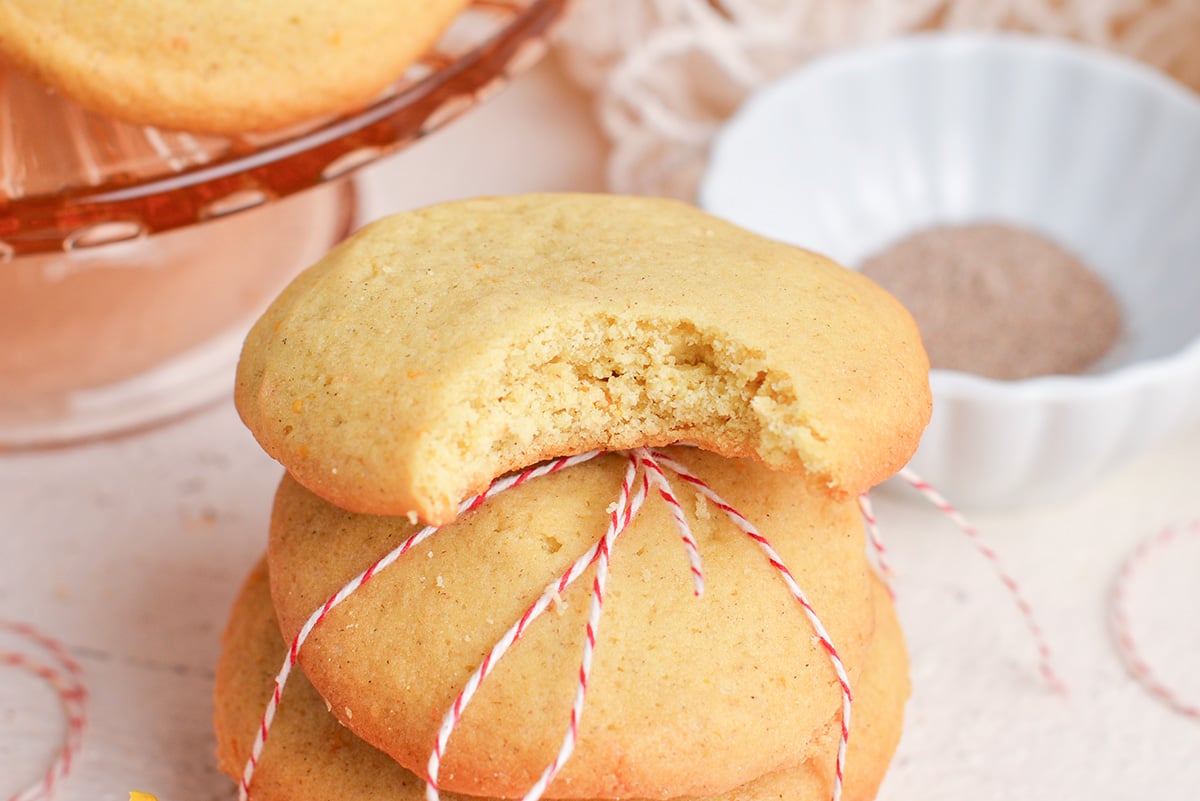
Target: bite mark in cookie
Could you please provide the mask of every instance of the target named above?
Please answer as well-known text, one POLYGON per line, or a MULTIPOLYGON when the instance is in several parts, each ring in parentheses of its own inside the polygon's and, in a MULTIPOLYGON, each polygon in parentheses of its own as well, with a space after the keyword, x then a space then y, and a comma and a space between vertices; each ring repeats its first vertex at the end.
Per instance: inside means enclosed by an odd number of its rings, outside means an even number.
POLYGON ((545 195, 457 202, 389 218, 368 227, 297 279, 270 308, 246 340, 235 393, 240 413, 260 442, 300 483, 344 509, 373 514, 407 514, 438 525, 454 519, 460 501, 503 473, 570 453, 690 442, 728 457, 752 457, 776 469, 803 472, 836 499, 851 498, 894 472, 910 458, 929 415, 928 364, 912 319, 898 303, 868 280, 815 254, 767 240, 674 201, 582 195, 545 195))

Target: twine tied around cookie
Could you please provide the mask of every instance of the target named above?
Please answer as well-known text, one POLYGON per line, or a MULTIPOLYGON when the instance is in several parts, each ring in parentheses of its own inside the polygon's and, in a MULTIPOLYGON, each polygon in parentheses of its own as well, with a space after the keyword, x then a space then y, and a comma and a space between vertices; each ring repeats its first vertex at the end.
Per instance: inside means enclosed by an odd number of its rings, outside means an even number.
MULTIPOLYGON (((244 801, 249 797, 250 784, 291 671, 298 660, 300 649, 312 631, 329 613, 381 571, 438 531, 437 526, 425 526, 349 581, 309 617, 293 639, 283 664, 275 679, 272 695, 268 702, 243 772, 239 788, 239 800, 244 801)), ((551 461, 519 473, 499 478, 482 493, 464 500, 459 506, 459 515, 482 504, 486 499, 528 480, 588 461, 600 454, 597 450, 575 456, 551 461)))
POLYGON ((1143 652, 1134 634, 1128 604, 1130 586, 1138 574, 1144 571, 1152 559, 1171 546, 1179 543, 1186 536, 1200 539, 1200 517, 1187 523, 1167 527, 1143 539, 1122 563, 1113 584, 1110 600, 1110 615, 1115 646, 1128 673, 1152 696, 1180 715, 1200 722, 1200 701, 1187 699, 1164 681, 1159 671, 1143 652))
MULTIPOLYGON (((555 758, 523 800, 537 801, 574 751, 587 691, 606 589, 608 566, 614 544, 636 516, 653 486, 669 507, 687 555, 696 597, 704 592, 703 569, 698 547, 666 474, 671 473, 723 511, 730 521, 760 548, 803 611, 835 673, 841 695, 840 732, 832 795, 833 801, 841 800, 850 727, 852 695, 849 679, 837 649, 811 603, 778 553, 756 527, 703 481, 684 466, 660 451, 642 448, 621 452, 628 461, 618 497, 610 510, 608 526, 602 538, 577 559, 558 579, 549 583, 539 597, 489 651, 443 718, 427 767, 426 794, 428 801, 439 800, 438 773, 450 736, 481 683, 531 623, 592 564, 596 565, 576 690, 566 733, 555 758)), ((315 627, 335 608, 382 570, 438 531, 438 526, 425 526, 349 581, 309 617, 292 640, 262 717, 239 786, 239 801, 248 801, 251 784, 287 681, 303 645, 315 627)), ((496 480, 487 490, 460 503, 459 514, 478 507, 489 498, 529 480, 580 464, 601 454, 595 451, 556 460, 496 480)))
MULTIPOLYGON (((760 548, 803 611, 837 677, 842 699, 840 735, 831 799, 841 801, 853 697, 845 667, 823 623, 781 557, 755 526, 689 469, 660 450, 640 448, 621 453, 628 460, 616 502, 609 508, 609 522, 603 537, 577 558, 558 579, 551 581, 508 631, 496 642, 464 686, 444 716, 426 768, 426 800, 439 801, 438 775, 451 735, 484 680, 529 626, 592 565, 596 566, 575 695, 566 731, 556 756, 522 801, 538 801, 573 753, 586 698, 606 590, 608 567, 616 541, 637 515, 652 489, 665 501, 677 527, 687 556, 696 597, 704 593, 704 572, 698 546, 671 484, 668 472, 716 506, 760 548)), ((315 627, 336 607, 381 571, 438 531, 438 527, 426 525, 347 583, 309 617, 293 639, 275 682, 240 782, 239 799, 248 801, 252 781, 286 683, 303 645, 315 627)), ((1016 604, 1038 649, 1040 675, 1057 691, 1066 689, 1052 665, 1050 648, 1031 608, 1014 577, 1005 569, 996 551, 984 541, 980 532, 934 488, 906 467, 898 474, 961 529, 989 563, 1016 604)), ((498 494, 533 479, 589 461, 602 452, 593 451, 552 461, 496 480, 487 490, 460 503, 459 514, 475 509, 498 494)), ((887 552, 868 494, 857 498, 879 574, 890 594, 895 598, 887 552)))
POLYGON ((63 644, 29 624, 15 621, 0 620, 0 629, 16 636, 45 653, 49 660, 33 656, 24 651, 12 650, 0 651, 0 665, 26 671, 46 682, 56 693, 66 717, 66 730, 64 740, 40 779, 28 787, 8 797, 8 801, 44 801, 52 797, 59 784, 70 772, 82 743, 83 732, 86 725, 88 692, 84 681, 82 667, 69 653, 63 644))
POLYGON ((536 601, 522 615, 516 624, 503 635, 469 679, 444 718, 427 766, 426 798, 435 801, 439 798, 437 783, 441 761, 450 737, 479 686, 510 647, 533 621, 594 562, 596 567, 586 628, 585 646, 567 733, 554 760, 524 797, 526 801, 539 798, 570 756, 577 741, 578 727, 587 691, 607 579, 609 559, 616 539, 628 526, 645 500, 648 482, 644 471, 642 484, 631 497, 630 491, 639 465, 638 457, 630 456, 618 498, 609 514, 609 524, 603 537, 572 564, 558 580, 550 583, 536 601))

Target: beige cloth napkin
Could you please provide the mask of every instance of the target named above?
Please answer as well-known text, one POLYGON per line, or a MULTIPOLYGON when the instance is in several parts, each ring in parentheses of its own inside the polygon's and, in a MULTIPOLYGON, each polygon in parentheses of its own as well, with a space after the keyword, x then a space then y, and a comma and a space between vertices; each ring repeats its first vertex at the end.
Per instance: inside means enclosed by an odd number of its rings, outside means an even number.
POLYGON ((577 0, 558 37, 558 52, 572 77, 595 94, 597 115, 613 146, 607 171, 610 191, 692 198, 714 133, 751 91, 815 55, 838 48, 930 29, 965 30, 1008 29, 1063 36, 1110 48, 1142 59, 1200 91, 1200 0, 577 0))

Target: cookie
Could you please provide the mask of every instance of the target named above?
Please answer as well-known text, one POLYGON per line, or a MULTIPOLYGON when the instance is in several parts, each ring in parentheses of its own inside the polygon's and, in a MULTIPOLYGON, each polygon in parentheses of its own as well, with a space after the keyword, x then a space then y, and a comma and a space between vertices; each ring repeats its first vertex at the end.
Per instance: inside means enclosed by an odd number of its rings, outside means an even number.
MULTIPOLYGON (((420 779, 340 725, 302 673, 297 671, 288 685, 250 788, 254 801, 380 801, 424 801, 424 784, 420 779)), ((281 638, 271 603, 265 564, 260 564, 249 577, 235 604, 225 634, 215 682, 215 726, 220 769, 232 778, 240 778, 286 646, 281 638)), ((848 801, 870 801, 875 795, 899 739, 905 702, 909 691, 906 655, 902 636, 887 593, 877 586, 874 595, 877 627, 866 658, 867 664, 856 687, 853 718, 854 731, 849 743, 844 798, 848 801)), ((784 771, 757 778, 727 793, 689 801, 826 801, 831 793, 837 722, 829 720, 810 759, 784 771)), ((491 801, 487 799, 443 792, 445 801, 491 801)))
POLYGON ((249 333, 238 368, 235 397, 240 414, 263 447, 306 487, 345 509, 372 514, 408 514, 439 525, 453 519, 461 500, 501 474, 558 455, 687 441, 729 457, 753 457, 777 469, 807 472, 839 500, 852 497, 892 474, 908 460, 929 417, 928 363, 912 319, 898 303, 866 278, 812 253, 760 237, 676 201, 594 195, 537 195, 456 202, 387 218, 365 228, 291 283, 249 333))
MULTIPOLYGON (((720 511, 674 482, 702 555, 707 585, 703 597, 694 597, 688 563, 667 503, 654 493, 614 548, 606 598, 577 750, 546 795, 557 798, 639 798, 717 794, 809 758, 814 737, 841 708, 841 693, 832 667, 807 618, 761 550, 720 511)), ((380 572, 316 627, 300 655, 307 676, 346 726, 411 770, 424 770, 441 718, 494 643, 568 566, 602 536, 627 462, 617 455, 607 455, 500 493, 380 572)), ((532 626, 485 680, 450 741, 442 769, 442 787, 474 796, 518 796, 535 782, 557 752, 575 692, 592 584, 590 569, 532 626)), ((820 616, 854 681, 874 629, 871 583, 857 505, 835 502, 790 474, 770 470, 754 460, 730 460, 695 448, 670 451, 757 525, 783 557, 820 616)), ((274 600, 284 635, 289 641, 325 599, 416 530, 404 517, 356 515, 331 505, 285 476, 276 498, 268 550, 274 600)))
POLYGON ((364 105, 393 82, 435 42, 467 0, 261 0, 251 3, 231 3, 214 0, 6 0, 0 3, 0 56, 85 107, 131 123, 224 134, 277 129, 323 115, 346 112, 364 105))

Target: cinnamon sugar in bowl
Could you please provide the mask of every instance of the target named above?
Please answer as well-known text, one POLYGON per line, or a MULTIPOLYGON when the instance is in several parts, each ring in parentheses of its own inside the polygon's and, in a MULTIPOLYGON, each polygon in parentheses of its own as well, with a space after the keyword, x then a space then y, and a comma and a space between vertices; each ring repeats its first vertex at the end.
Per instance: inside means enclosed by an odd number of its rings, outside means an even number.
POLYGON ((1078 258, 1049 239, 1025 228, 995 223, 976 223, 932 228, 913 233, 863 261, 861 271, 901 301, 917 321, 932 368, 961 371, 995 379, 1015 380, 1044 375, 1077 374, 1088 371, 1114 347, 1122 332, 1121 306, 1105 283, 1078 258))
MULTIPOLYGON (((1013 507, 1067 498, 1173 433, 1200 423, 1200 252, 1200 97, 1145 65, 1069 42, 1021 35, 931 34, 823 57, 753 95, 718 136, 701 190, 700 205, 747 228, 824 253, 855 267, 919 232, 987 223, 1036 234, 1072 254, 1110 290, 1120 310, 1121 328, 1115 343, 1084 371, 1001 379, 959 369, 933 369, 934 413, 911 467, 959 505, 978 508, 1013 507)), ((1028 322, 1028 314, 994 315, 986 308, 998 341, 1028 322)), ((1044 289, 1027 280, 1019 285, 1030 306, 1045 305, 1044 289)), ((956 303, 959 316, 972 312, 947 297, 922 297, 932 305, 956 303)))

